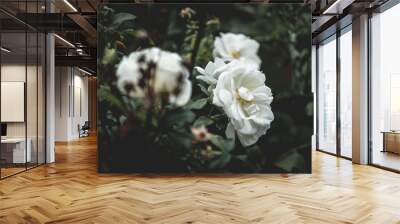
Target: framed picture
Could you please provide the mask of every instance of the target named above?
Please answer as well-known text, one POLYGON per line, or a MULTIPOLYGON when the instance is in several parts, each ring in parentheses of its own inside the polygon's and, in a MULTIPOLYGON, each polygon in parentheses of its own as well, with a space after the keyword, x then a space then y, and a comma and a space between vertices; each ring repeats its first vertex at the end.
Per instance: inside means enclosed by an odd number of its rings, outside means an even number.
POLYGON ((308 6, 301 4, 104 4, 99 6, 98 21, 98 167, 100 172, 169 173, 278 173, 282 172, 311 173, 311 138, 313 131, 313 95, 311 91, 311 12, 308 6))

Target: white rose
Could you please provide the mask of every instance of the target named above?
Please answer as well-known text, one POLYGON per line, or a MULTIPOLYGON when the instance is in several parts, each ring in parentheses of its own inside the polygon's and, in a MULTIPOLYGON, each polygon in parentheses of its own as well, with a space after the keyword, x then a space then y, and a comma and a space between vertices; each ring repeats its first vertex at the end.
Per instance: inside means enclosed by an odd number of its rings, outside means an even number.
POLYGON ((236 133, 242 145, 247 146, 251 145, 257 142, 260 137, 265 134, 274 118, 270 105, 273 99, 271 91, 265 84, 265 75, 254 67, 245 63, 238 61, 233 61, 226 66, 224 71, 220 75, 214 90, 213 104, 223 108, 230 121, 226 130, 226 134, 228 138, 234 138, 236 133))
POLYGON ((134 98, 153 97, 152 94, 159 95, 167 95, 170 103, 171 103, 181 106, 187 103, 190 99, 192 90, 192 86, 189 77, 189 72, 182 62, 182 58, 178 54, 166 51, 163 51, 158 48, 151 48, 131 53, 129 56, 123 58, 119 65, 116 73, 117 79, 117 86, 122 93, 134 98))
POLYGON ((214 52, 213 50, 214 57, 220 57, 222 60, 227 61, 239 60, 247 63, 248 64, 252 64, 257 67, 260 67, 261 61, 257 54, 260 46, 258 42, 242 34, 226 33, 221 33, 220 37, 216 37, 214 44, 214 52))
POLYGON ((195 69, 202 75, 198 75, 196 78, 203 81, 208 84, 210 85, 212 84, 216 84, 219 76, 225 65, 226 65, 222 59, 218 58, 216 58, 214 62, 209 62, 204 69, 200 67, 196 66, 195 69))

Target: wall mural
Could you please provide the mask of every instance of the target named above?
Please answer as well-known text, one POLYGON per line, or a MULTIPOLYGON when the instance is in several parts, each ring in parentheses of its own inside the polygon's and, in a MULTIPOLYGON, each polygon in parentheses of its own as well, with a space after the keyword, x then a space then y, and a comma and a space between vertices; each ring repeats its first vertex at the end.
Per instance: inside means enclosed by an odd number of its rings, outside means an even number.
POLYGON ((313 125, 313 97, 311 91, 311 11, 307 6, 295 4, 105 4, 99 7, 98 20, 98 106, 98 128, 99 172, 172 173, 218 173, 222 172, 237 173, 275 173, 284 172, 311 173, 311 140, 313 125))

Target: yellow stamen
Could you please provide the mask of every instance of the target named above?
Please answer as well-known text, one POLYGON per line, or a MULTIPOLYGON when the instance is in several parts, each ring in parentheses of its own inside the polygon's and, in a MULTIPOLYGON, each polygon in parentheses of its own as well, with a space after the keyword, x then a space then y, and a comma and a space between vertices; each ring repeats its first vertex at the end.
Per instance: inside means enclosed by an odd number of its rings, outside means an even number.
POLYGON ((232 51, 231 54, 233 58, 238 59, 240 58, 240 52, 238 51, 232 51))

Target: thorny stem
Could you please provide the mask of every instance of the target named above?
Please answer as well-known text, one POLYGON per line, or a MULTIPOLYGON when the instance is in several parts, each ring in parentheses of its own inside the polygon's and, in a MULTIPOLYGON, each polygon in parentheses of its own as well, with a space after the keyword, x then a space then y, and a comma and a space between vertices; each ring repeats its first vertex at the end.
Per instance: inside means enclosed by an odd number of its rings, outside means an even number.
POLYGON ((197 31, 195 43, 193 49, 191 56, 190 71, 192 71, 195 65, 196 60, 198 51, 200 46, 200 43, 204 33, 206 19, 204 13, 200 13, 199 24, 199 28, 197 31))

